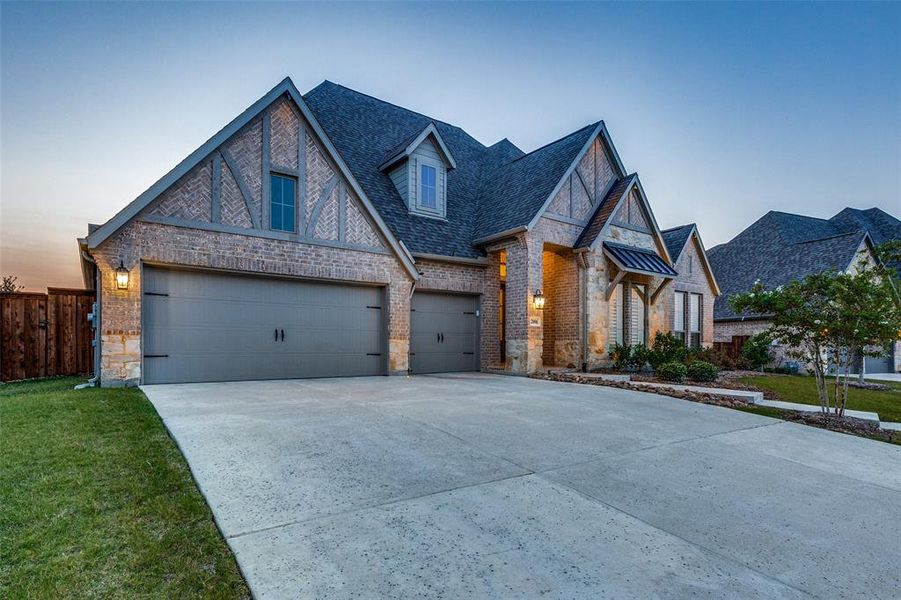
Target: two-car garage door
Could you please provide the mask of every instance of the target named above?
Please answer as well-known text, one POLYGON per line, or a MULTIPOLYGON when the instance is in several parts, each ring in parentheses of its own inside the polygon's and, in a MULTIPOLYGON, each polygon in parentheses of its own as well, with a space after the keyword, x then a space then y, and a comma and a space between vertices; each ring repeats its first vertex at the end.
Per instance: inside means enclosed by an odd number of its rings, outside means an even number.
POLYGON ((145 383, 161 383, 373 375, 384 375, 386 349, 383 288, 236 275, 230 274, 145 267, 143 289, 143 367, 145 383))

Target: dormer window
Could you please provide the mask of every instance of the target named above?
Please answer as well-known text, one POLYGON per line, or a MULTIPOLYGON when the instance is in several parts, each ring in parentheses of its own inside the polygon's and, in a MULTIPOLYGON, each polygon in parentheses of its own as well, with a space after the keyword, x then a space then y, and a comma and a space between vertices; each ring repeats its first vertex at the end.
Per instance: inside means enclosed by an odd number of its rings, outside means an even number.
POLYGON ((430 123, 422 130, 413 132, 395 148, 388 152, 386 160, 380 165, 380 169, 388 175, 401 197, 407 205, 410 213, 420 216, 438 219, 446 218, 448 200, 447 187, 448 173, 456 167, 453 157, 434 123, 430 123))
POLYGON ((420 170, 420 190, 419 201, 422 207, 433 210, 437 208, 437 194, 436 181, 437 171, 435 167, 429 165, 423 164, 420 170))

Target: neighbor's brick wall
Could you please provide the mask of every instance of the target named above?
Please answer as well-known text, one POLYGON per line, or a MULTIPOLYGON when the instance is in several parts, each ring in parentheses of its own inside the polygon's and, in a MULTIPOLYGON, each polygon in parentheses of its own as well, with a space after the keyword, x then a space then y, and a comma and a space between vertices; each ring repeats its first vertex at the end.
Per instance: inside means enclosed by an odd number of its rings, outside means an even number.
POLYGON ((271 274, 387 285, 390 306, 388 324, 389 350, 389 368, 391 372, 405 372, 408 367, 409 337, 409 299, 412 279, 396 257, 390 254, 352 250, 234 234, 206 231, 138 221, 127 225, 93 252, 102 276, 102 340, 101 381, 137 381, 140 377, 141 291, 141 262, 193 266, 263 274, 271 274), (130 271, 130 285, 127 291, 115 290, 115 271, 120 259, 130 271))

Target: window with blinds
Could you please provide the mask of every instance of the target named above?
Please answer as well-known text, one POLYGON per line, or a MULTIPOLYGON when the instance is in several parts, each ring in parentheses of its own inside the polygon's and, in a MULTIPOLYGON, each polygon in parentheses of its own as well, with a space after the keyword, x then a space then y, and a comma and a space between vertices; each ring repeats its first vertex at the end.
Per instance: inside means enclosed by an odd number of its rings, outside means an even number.
POLYGON ((675 292, 674 299, 674 312, 673 335, 678 338, 684 343, 686 338, 685 316, 687 292, 675 292))
POLYGON ((699 348, 701 339, 701 294, 690 294, 689 316, 690 334, 690 345, 694 348, 699 348))

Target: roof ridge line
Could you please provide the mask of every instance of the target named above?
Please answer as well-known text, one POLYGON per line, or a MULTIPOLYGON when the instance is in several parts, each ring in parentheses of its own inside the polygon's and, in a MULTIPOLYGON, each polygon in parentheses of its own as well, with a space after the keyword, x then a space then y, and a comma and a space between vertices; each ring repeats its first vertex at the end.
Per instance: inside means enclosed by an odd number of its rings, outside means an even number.
POLYGON ((661 230, 661 233, 672 231, 689 227, 696 226, 695 222, 685 224, 661 230))
POLYGON ((829 236, 796 242, 788 245, 792 246, 810 243, 823 241, 836 238, 849 236, 856 235, 868 234, 868 231, 864 229, 859 229, 848 232, 837 234, 829 236))
POLYGON ((529 156, 537 152, 555 144, 584 130, 590 128, 594 128, 603 123, 603 119, 582 127, 560 137, 516 158, 509 162, 504 164, 505 166, 529 156))
MULTIPOLYGON (((322 83, 328 83, 379 102, 424 118, 430 121, 460 130, 476 140, 461 127, 425 114, 386 100, 327 79, 322 83)), ((484 146, 485 145, 477 140, 476 141, 484 146)), ((309 90, 307 94, 313 91, 309 90)))

